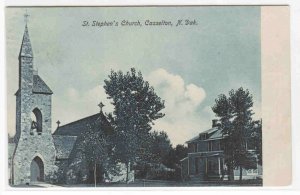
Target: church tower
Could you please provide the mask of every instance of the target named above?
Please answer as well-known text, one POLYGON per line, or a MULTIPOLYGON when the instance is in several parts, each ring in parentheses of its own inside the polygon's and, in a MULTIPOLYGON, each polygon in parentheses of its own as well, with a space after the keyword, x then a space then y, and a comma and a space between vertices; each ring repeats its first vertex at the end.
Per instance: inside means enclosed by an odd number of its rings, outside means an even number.
POLYGON ((34 61, 33 52, 29 36, 27 24, 26 24, 22 42, 19 54, 19 88, 15 95, 16 95, 16 131, 15 140, 16 146, 13 157, 12 180, 14 185, 30 183, 41 181, 51 181, 51 172, 55 171, 55 154, 56 156, 55 148, 51 132, 51 97, 53 93, 50 89, 33 68, 34 61))

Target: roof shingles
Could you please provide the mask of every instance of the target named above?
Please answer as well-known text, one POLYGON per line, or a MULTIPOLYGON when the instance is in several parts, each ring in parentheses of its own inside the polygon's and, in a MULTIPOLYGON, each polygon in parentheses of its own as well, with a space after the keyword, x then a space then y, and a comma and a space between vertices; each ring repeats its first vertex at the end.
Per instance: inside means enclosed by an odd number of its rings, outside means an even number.
POLYGON ((208 140, 213 139, 217 139, 222 138, 222 134, 221 130, 217 127, 214 127, 212 128, 200 133, 200 134, 194 137, 186 142, 187 143, 197 142, 199 139, 201 134, 207 134, 207 135, 206 139, 208 140))
POLYGON ((54 133, 54 135, 60 135, 79 136, 82 132, 86 131, 91 124, 96 124, 97 126, 98 127, 106 132, 106 131, 110 131, 112 127, 111 126, 102 112, 95 114, 85 118, 78 120, 62 126, 58 127, 54 133))
POLYGON ((81 134, 89 128, 87 127, 91 124, 95 124, 98 129, 108 133, 112 131, 112 127, 103 113, 104 112, 101 112, 94 115, 78 120, 62 126, 58 127, 54 133, 53 134, 54 143, 56 148, 57 156, 58 159, 68 159, 70 156, 73 150, 76 148, 77 142, 81 142, 81 134))
POLYGON ((56 149, 56 157, 59 159, 68 159, 70 154, 72 151, 77 138, 76 136, 69 136, 53 135, 54 144, 56 149))
POLYGON ((46 83, 43 81, 39 75, 33 75, 33 90, 32 88, 33 93, 38 93, 49 94, 53 94, 52 90, 48 87, 46 83))

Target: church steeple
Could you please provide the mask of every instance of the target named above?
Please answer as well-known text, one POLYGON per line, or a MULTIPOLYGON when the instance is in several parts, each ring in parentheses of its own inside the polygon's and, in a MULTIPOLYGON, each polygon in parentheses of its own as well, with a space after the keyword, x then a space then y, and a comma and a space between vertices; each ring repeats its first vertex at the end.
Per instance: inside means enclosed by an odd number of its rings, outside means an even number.
POLYGON ((27 23, 26 23, 21 46, 19 56, 19 89, 22 90, 29 90, 28 93, 32 91, 33 79, 33 53, 31 44, 28 31, 27 23))
POLYGON ((31 44, 29 36, 27 24, 25 25, 25 29, 22 42, 20 52, 19 54, 19 58, 24 57, 33 58, 33 53, 31 44))

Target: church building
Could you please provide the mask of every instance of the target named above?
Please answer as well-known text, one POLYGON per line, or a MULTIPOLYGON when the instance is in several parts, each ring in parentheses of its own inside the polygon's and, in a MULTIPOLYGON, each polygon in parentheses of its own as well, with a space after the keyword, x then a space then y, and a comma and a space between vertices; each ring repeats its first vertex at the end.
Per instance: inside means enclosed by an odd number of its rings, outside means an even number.
MULTIPOLYGON (((8 145, 9 170, 10 182, 11 185, 29 184, 37 182, 47 182, 51 183, 57 179, 59 172, 62 172, 64 182, 67 182, 67 175, 71 172, 68 170, 73 157, 76 156, 77 146, 80 141, 80 136, 82 132, 87 130, 88 125, 92 123, 99 125, 99 131, 107 132, 111 130, 111 126, 102 110, 103 104, 99 113, 62 126, 58 124, 57 128, 53 134, 51 125, 52 121, 51 115, 52 105, 52 91, 34 69, 34 57, 32 47, 29 36, 28 28, 26 24, 18 59, 19 59, 19 88, 16 93, 16 133, 13 140, 8 145)), ((78 171, 82 171, 77 166, 78 171)))

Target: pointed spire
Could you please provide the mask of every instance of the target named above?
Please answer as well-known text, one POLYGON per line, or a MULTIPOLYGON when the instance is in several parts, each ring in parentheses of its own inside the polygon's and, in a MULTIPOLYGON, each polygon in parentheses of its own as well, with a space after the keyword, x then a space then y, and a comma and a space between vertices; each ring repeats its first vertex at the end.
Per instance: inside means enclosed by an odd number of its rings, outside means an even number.
POLYGON ((19 55, 19 57, 28 57, 33 58, 33 53, 30 40, 28 30, 27 24, 26 22, 22 43, 19 55))

